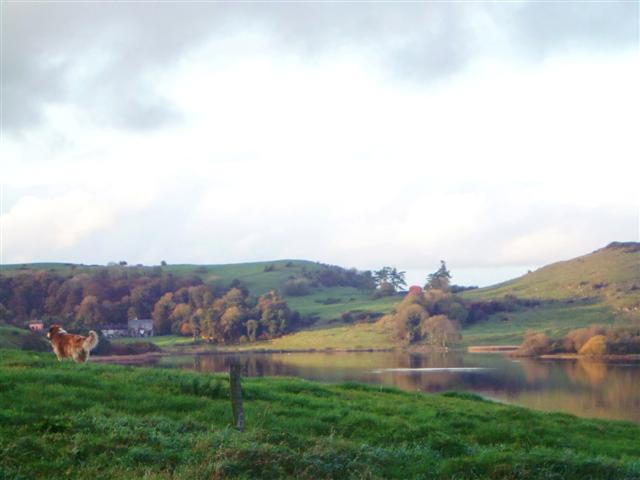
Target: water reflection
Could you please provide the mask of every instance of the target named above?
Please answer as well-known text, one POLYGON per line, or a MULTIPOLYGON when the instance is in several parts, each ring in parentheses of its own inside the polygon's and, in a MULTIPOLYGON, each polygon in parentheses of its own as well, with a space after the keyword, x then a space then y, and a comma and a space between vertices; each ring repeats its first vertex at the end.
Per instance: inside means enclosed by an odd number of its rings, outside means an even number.
MULTIPOLYGON (((242 363, 245 374, 251 376, 295 376, 313 380, 333 382, 355 381, 378 385, 392 386, 405 390, 431 392, 454 390, 475 392, 499 400, 543 410, 567 412, 581 416, 631 420, 640 424, 640 362, 604 362, 587 359, 569 360, 542 360, 526 359, 514 360, 500 354, 473 354, 458 352, 415 354, 403 352, 369 352, 363 353, 319 353, 247 354, 234 356, 242 363), (415 370, 393 371, 389 369, 438 369, 425 371, 415 370)), ((153 360, 152 365, 208 372, 226 372, 234 355, 193 355, 164 357, 153 360)))

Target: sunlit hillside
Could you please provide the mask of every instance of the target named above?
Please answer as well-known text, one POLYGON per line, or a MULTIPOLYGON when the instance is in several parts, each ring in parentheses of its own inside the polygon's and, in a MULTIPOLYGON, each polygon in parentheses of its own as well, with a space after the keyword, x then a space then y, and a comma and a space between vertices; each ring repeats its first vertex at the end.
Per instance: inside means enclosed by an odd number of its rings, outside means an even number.
POLYGON ((586 255, 574 259, 554 263, 515 279, 493 286, 465 292, 464 297, 470 299, 490 299, 502 297, 506 295, 514 295, 520 298, 527 298, 565 300, 588 299, 605 303, 621 312, 640 308, 640 242, 614 242, 603 248, 586 255))

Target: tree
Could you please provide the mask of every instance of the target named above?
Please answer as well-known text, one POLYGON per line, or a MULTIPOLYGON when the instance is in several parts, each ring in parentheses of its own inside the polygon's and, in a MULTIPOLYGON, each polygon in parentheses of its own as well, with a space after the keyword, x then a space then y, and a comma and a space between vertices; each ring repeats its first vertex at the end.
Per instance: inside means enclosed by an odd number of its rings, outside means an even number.
POLYGON ((406 287, 405 275, 406 271, 397 271, 396 267, 392 267, 389 271, 389 281, 394 288, 395 291, 399 290, 402 287, 406 287))
POLYGON ((381 269, 373 272, 373 278, 375 283, 377 287, 379 287, 386 283, 389 283, 390 267, 382 267, 381 269))
POLYGON ((258 327, 258 323, 255 319, 251 319, 247 321, 245 325, 248 339, 252 342, 255 341, 258 327))
POLYGON ((455 324, 448 318, 444 315, 437 315, 425 319, 421 324, 420 328, 423 337, 429 344, 446 348, 453 344, 458 343, 461 337, 455 324))
POLYGON ((169 333, 171 330, 171 321, 170 317, 174 307, 173 298, 173 294, 170 292, 165 294, 158 300, 154 306, 152 315, 155 331, 160 335, 169 333))
POLYGON ((76 316, 76 321, 87 326, 96 326, 102 320, 101 309, 96 296, 87 296, 82 301, 78 309, 76 316))
POLYGON ((376 297, 391 295, 397 292, 398 289, 402 287, 406 287, 405 274, 407 272, 402 271, 398 271, 396 267, 384 266, 380 270, 374 271, 372 276, 376 286, 377 286, 376 297))
POLYGON ((414 303, 404 306, 398 310, 394 317, 395 321, 396 333, 398 337, 405 340, 409 343, 411 343, 420 337, 419 326, 428 318, 428 314, 424 308, 419 304, 414 303))
POLYGON ((425 286, 425 290, 430 289, 437 289, 447 291, 450 283, 451 275, 447 268, 444 260, 441 260, 441 265, 439 269, 435 272, 429 275, 428 274, 427 282, 425 286))

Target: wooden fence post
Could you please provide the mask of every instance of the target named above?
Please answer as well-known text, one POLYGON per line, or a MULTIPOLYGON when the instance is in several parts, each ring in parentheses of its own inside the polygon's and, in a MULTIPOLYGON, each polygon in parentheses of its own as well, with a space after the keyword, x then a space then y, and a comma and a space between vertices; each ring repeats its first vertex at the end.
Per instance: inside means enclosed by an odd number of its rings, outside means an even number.
POLYGON ((233 358, 230 365, 230 393, 234 422, 237 429, 242 432, 245 426, 245 419, 242 399, 241 382, 241 366, 239 360, 233 358))

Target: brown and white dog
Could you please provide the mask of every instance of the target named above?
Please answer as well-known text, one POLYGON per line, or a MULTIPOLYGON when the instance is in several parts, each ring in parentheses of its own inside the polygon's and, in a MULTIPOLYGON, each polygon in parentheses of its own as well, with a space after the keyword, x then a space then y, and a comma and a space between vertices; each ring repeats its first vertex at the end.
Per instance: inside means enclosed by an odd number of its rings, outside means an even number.
POLYGON ((94 331, 90 331, 87 337, 79 335, 67 333, 60 325, 55 324, 50 327, 47 336, 52 346, 54 353, 60 362, 64 358, 73 358, 74 361, 82 363, 87 361, 89 357, 90 351, 96 347, 98 343, 98 334, 94 331))

